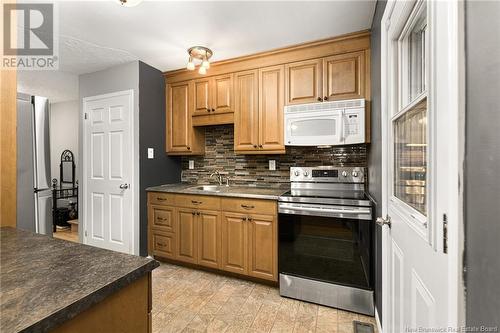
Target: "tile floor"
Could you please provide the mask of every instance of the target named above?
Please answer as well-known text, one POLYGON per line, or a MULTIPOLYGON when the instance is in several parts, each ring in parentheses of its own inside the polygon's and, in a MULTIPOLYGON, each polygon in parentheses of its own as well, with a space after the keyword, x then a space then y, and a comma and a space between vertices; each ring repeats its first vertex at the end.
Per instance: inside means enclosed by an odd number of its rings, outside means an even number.
POLYGON ((153 315, 153 333, 168 332, 310 332, 353 333, 353 327, 352 321, 357 320, 372 323, 376 329, 375 318, 286 298, 280 297, 277 288, 247 281, 165 263, 161 263, 160 267, 153 271, 153 315))

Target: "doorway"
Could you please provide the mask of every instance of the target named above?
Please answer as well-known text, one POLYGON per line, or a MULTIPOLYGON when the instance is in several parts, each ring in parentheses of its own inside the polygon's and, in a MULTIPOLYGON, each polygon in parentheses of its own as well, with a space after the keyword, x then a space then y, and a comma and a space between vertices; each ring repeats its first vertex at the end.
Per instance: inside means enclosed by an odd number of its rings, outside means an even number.
POLYGON ((463 306, 463 288, 461 258, 463 243, 463 221, 461 209, 462 195, 460 186, 462 178, 461 168, 463 140, 461 119, 463 112, 463 17, 463 3, 430 1, 395 1, 387 4, 382 21, 382 122, 383 216, 378 219, 379 225, 384 225, 382 238, 383 250, 383 332, 400 332, 416 329, 456 328, 464 325, 463 306))
POLYGON ((114 93, 84 98, 83 103, 83 171, 82 192, 83 201, 82 210, 84 230, 83 241, 87 244, 116 251, 132 254, 136 254, 138 241, 137 197, 135 190, 137 182, 135 178, 134 117, 134 96, 133 89, 114 93))

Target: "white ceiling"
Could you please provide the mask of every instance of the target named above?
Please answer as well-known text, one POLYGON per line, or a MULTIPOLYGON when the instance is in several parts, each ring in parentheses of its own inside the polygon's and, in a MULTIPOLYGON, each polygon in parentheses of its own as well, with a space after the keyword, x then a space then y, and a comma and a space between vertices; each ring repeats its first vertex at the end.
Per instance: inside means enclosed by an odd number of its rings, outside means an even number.
POLYGON ((188 58, 186 49, 194 45, 207 46, 214 51, 213 61, 226 59, 304 42, 325 38, 370 28, 377 0, 323 1, 185 1, 144 1, 136 7, 122 7, 113 0, 91 1, 80 1, 58 0, 59 20, 59 73, 48 71, 25 73, 19 76, 19 85, 33 93, 43 94, 55 101, 64 101, 78 98, 72 83, 70 89, 60 82, 74 82, 70 76, 93 72, 131 61, 140 60, 163 71, 185 67, 188 58))
POLYGON ((95 2, 89 1, 63 1, 59 3, 59 9, 61 42, 61 69, 77 73, 86 73, 136 59, 141 60, 163 71, 185 67, 187 60, 187 48, 194 45, 203 45, 211 48, 214 52, 213 60, 221 60, 303 42, 329 37, 370 28, 376 1, 273 1, 244 2, 240 1, 206 1, 202 2, 172 1, 145 1, 135 7, 128 8, 122 7, 112 0, 95 2))

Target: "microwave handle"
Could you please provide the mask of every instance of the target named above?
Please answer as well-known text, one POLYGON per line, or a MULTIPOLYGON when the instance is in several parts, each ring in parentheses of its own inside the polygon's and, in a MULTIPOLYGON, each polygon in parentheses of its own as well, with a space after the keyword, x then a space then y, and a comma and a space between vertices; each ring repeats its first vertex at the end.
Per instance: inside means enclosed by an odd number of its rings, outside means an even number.
POLYGON ((339 142, 342 143, 344 142, 344 120, 345 122, 344 114, 345 112, 343 108, 340 112, 339 123, 339 127, 340 127, 338 131, 339 135, 339 142))

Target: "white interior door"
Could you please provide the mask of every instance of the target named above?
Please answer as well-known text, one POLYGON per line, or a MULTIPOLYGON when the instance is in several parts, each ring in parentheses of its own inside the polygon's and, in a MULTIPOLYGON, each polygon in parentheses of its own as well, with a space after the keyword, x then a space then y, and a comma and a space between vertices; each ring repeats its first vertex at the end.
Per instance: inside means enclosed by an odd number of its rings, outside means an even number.
POLYGON ((125 91, 117 93, 85 98, 84 103, 84 179, 83 197, 85 231, 84 240, 86 244, 126 253, 132 253, 134 228, 133 223, 134 210, 133 205, 133 192, 130 188, 133 184, 133 130, 131 125, 133 113, 133 91, 125 91))
POLYGON ((457 268, 458 256, 457 239, 449 241, 451 235, 455 236, 459 225, 458 210, 459 191, 458 158, 458 110, 457 103, 458 79, 454 75, 458 52, 453 46, 458 34, 456 3, 432 1, 389 1, 381 25, 386 29, 382 33, 382 64, 383 156, 383 218, 377 220, 379 224, 385 223, 383 234, 383 291, 384 295, 383 332, 405 332, 422 329, 457 327, 458 323, 457 284, 461 274, 457 268), (450 225, 454 232, 449 233, 450 225))

